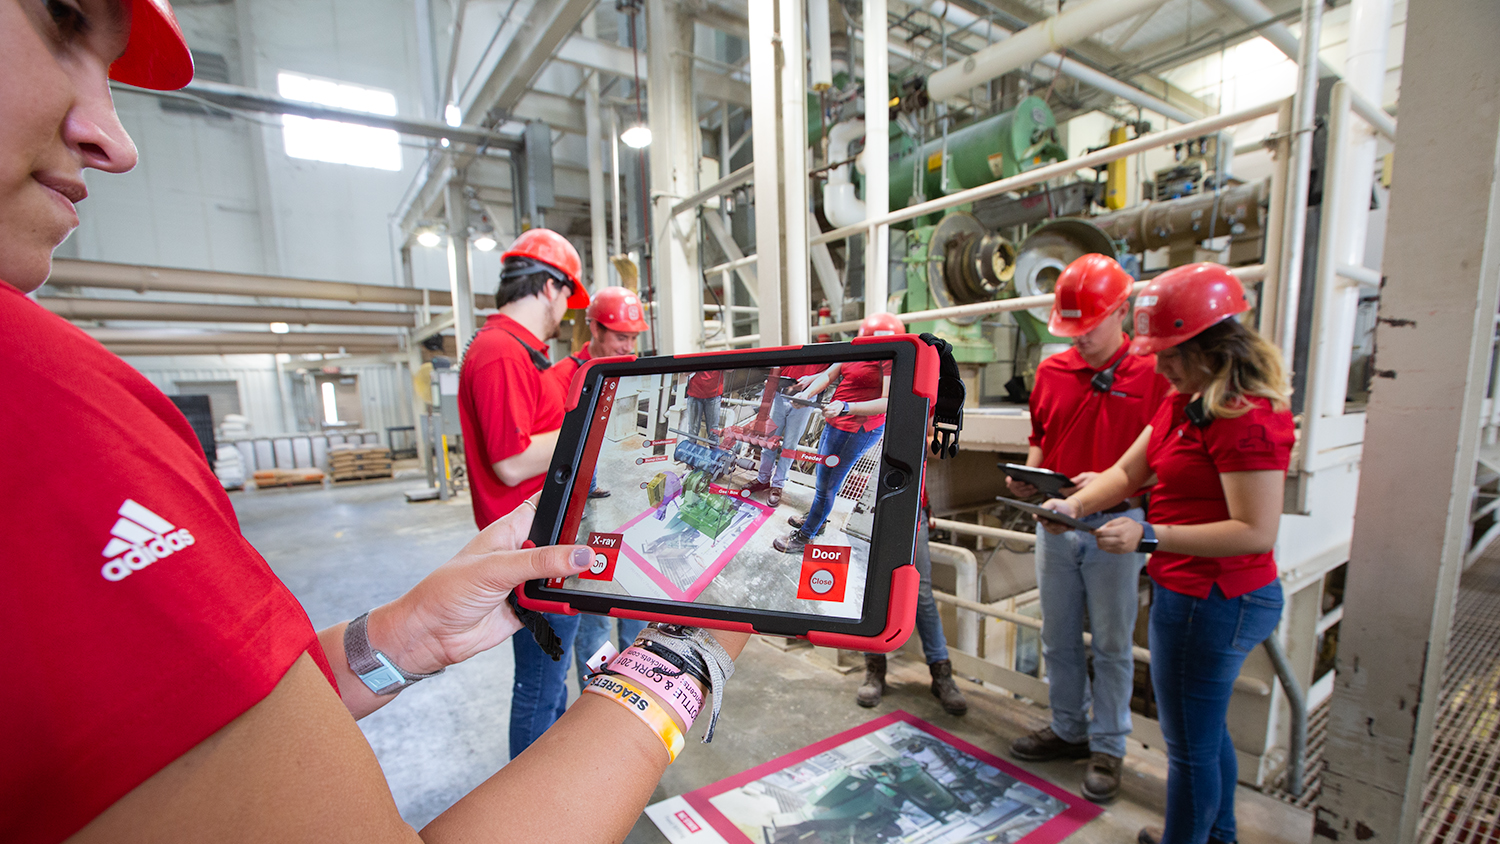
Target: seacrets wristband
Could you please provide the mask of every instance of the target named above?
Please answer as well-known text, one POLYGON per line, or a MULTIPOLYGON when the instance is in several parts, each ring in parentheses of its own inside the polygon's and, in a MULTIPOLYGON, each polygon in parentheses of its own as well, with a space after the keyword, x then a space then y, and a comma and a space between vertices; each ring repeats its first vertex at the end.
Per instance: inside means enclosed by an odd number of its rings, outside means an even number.
POLYGON ((685 743, 682 732, 661 707, 654 702, 646 693, 626 678, 606 675, 596 675, 588 682, 583 691, 610 699, 627 709, 651 729, 662 742, 669 756, 669 764, 675 761, 685 743))
POLYGON ((703 692, 693 683, 690 675, 661 658, 637 646, 632 646, 620 654, 608 664, 605 670, 608 674, 626 677, 638 683, 664 701, 679 715, 686 726, 690 728, 703 705, 703 692))

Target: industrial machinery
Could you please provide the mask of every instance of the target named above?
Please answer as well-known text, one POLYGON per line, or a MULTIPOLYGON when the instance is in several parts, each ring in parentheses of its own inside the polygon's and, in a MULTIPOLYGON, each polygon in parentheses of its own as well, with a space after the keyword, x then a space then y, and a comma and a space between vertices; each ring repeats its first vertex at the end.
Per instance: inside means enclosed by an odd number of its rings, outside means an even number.
POLYGON ((735 455, 733 451, 719 447, 714 441, 681 431, 673 430, 682 438, 674 451, 673 459, 699 471, 705 472, 716 479, 733 469, 735 455))
POLYGON ((682 503, 677 517, 708 537, 716 539, 729 527, 738 511, 738 498, 710 491, 710 478, 705 471, 692 471, 682 482, 682 503))

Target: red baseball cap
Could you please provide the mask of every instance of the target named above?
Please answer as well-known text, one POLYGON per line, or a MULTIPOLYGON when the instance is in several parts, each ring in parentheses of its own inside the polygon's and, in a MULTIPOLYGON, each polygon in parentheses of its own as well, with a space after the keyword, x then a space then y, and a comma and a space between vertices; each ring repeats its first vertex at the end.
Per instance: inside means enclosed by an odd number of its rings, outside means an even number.
POLYGON ((168 0, 120 0, 131 4, 131 28, 124 53, 110 65, 109 78, 129 85, 156 90, 178 90, 192 81, 194 70, 192 56, 168 0))

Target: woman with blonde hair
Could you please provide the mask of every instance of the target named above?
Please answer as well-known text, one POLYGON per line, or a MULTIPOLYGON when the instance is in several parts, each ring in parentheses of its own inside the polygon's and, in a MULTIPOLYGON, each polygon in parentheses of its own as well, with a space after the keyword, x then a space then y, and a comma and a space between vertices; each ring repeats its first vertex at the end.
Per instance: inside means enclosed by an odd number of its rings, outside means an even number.
POLYGON ((1137 298, 1131 354, 1157 354, 1157 369, 1171 384, 1176 394, 1164 401, 1147 428, 1114 466, 1068 497, 1043 505, 1077 518, 1108 509, 1154 479, 1146 523, 1120 517, 1101 526, 1095 536, 1102 551, 1151 553, 1147 568, 1154 585, 1150 622, 1151 675, 1169 762, 1165 829, 1142 829, 1141 844, 1229 844, 1237 840, 1233 803, 1238 766, 1225 719, 1233 684, 1249 651, 1271 634, 1280 619, 1283 597, 1273 554, 1293 436, 1287 377, 1278 349, 1233 318, 1250 308, 1240 283, 1225 267, 1204 263, 1172 269, 1152 280, 1137 298))

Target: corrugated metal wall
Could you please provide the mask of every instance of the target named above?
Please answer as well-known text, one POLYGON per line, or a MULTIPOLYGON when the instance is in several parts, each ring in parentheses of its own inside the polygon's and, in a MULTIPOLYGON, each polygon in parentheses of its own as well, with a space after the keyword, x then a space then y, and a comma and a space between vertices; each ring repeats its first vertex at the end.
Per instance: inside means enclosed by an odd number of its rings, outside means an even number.
MULTIPOLYGON (((277 387, 274 357, 270 355, 227 355, 217 356, 127 357, 127 361, 167 395, 178 394, 177 381, 235 381, 239 384, 242 413, 249 419, 252 436, 318 432, 320 417, 299 406, 299 397, 305 394, 304 378, 296 374, 298 367, 317 372, 323 363, 294 361, 286 365, 287 393, 294 406, 283 413, 281 394, 277 387)), ((358 376, 363 413, 362 428, 379 432, 385 444, 387 427, 411 426, 411 385, 402 367, 395 364, 342 367, 343 373, 358 376)))

